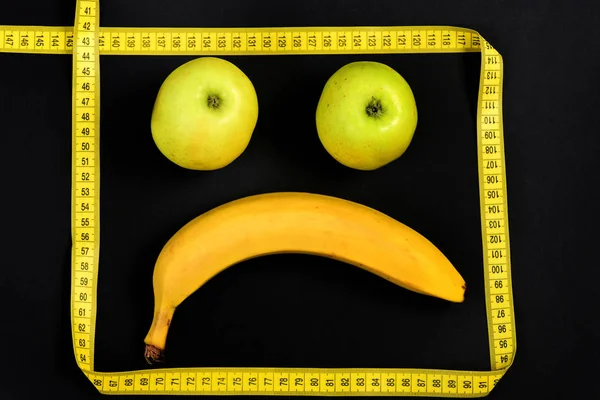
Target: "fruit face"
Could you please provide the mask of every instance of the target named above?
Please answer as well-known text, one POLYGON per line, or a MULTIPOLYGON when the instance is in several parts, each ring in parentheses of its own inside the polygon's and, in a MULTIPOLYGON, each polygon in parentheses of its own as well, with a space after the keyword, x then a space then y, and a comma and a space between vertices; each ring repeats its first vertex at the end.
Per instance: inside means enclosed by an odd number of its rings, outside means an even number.
POLYGON ((165 80, 159 90, 152 112, 151 129, 154 142, 163 155, 176 164, 184 168, 195 170, 213 170, 225 167, 241 155, 248 146, 258 119, 258 101, 254 86, 250 80, 237 66, 223 59, 211 57, 201 57, 188 62, 175 69, 165 80))
POLYGON ((345 166, 361 170, 374 170, 394 161, 406 151, 413 137, 418 119, 415 99, 412 90, 404 78, 392 68, 382 63, 367 61, 360 61, 347 64, 334 73, 325 84, 316 111, 316 125, 319 138, 323 146, 332 157, 345 166))

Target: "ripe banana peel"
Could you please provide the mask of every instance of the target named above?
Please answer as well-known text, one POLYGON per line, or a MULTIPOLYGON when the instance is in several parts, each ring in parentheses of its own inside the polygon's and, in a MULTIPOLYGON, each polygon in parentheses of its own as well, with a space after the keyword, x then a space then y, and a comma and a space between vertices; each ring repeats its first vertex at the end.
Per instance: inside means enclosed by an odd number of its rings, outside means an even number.
POLYGON ((418 232, 377 210, 351 201, 324 195, 299 192, 276 192, 245 197, 217 207, 193 219, 176 232, 164 246, 156 261, 153 279, 155 301, 153 321, 145 340, 145 358, 149 364, 162 360, 168 332, 176 307, 189 296, 213 277, 230 266, 255 257, 272 254, 290 253, 309 254, 332 258, 364 269, 411 291, 458 303, 463 301, 466 288, 465 280, 439 249, 418 232))

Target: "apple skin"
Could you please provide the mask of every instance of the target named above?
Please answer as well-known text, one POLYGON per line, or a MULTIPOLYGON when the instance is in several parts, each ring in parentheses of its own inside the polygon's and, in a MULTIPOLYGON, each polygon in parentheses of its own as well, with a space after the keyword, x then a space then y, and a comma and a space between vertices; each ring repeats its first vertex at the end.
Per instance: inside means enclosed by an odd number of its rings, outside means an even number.
POLYGON ((258 120, 258 98, 251 80, 234 64, 224 59, 212 57, 201 57, 187 62, 172 71, 162 84, 158 92, 152 112, 151 129, 153 139, 160 152, 171 161, 181 167, 192 170, 215 170, 227 166, 240 156, 248 146, 258 120))
POLYGON ((354 169, 368 171, 377 169, 399 158, 406 150, 410 144, 417 126, 418 114, 414 95, 408 83, 397 71, 385 64, 372 61, 358 61, 344 65, 329 78, 322 91, 316 110, 316 125, 319 138, 326 151, 341 164, 354 169), (370 104, 373 115, 369 116, 368 109, 370 104))

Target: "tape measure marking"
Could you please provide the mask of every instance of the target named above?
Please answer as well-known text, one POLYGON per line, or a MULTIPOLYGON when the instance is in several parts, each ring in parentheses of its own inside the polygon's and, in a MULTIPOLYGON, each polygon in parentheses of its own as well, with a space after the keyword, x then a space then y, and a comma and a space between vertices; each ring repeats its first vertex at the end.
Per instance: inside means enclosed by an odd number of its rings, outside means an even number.
POLYGON ((83 371, 93 371, 94 338, 97 300, 96 295, 98 270, 100 221, 99 210, 100 173, 99 140, 100 103, 99 94, 99 56, 97 35, 99 23, 97 1, 78 1, 75 19, 75 38, 70 44, 73 48, 73 89, 72 156, 73 183, 72 188, 72 238, 73 242, 72 291, 72 328, 76 361, 83 371))
POLYGON ((509 239, 508 228, 504 142, 504 133, 502 118, 502 89, 503 65, 501 56, 485 41, 482 52, 480 87, 478 107, 478 130, 480 194, 484 257, 485 291, 487 297, 486 308, 488 319, 490 358, 494 369, 498 370, 509 367, 512 363, 516 349, 516 336, 513 319, 512 284, 510 273, 509 239))
POLYGON ((101 374, 91 373, 89 377, 94 385, 102 392, 115 394, 140 393, 218 394, 245 394, 258 393, 263 395, 342 396, 348 395, 391 396, 429 395, 444 397, 481 397, 487 395, 500 379, 503 373, 467 373, 463 371, 372 369, 346 369, 340 370, 330 369, 252 368, 248 369, 226 368, 174 369, 101 374))
MULTIPOLYGON (((186 29, 172 28, 100 28, 98 36, 99 54, 116 55, 177 55, 258 54, 262 55, 271 54, 282 55, 287 54, 388 53, 399 52, 403 53, 420 52, 426 53, 445 52, 481 52, 481 39, 478 33, 472 30, 447 26, 395 27, 374 27, 370 27, 254 28, 190 28, 186 29)), ((66 27, 39 27, 5 26, 0 33, 0 51, 10 52, 72 54, 74 40, 73 29, 66 27)))
POLYGON ((74 27, 0 26, 0 52, 52 54, 69 54, 73 56, 72 215, 73 252, 71 305, 74 350, 77 364, 101 393, 243 394, 340 396, 347 395, 386 395, 460 397, 481 397, 489 393, 513 362, 516 349, 509 243, 502 109, 503 60, 500 54, 474 30, 442 26, 394 27, 184 28, 99 28, 99 2, 78 0, 74 27), (93 359, 99 250, 100 132, 99 55, 225 55, 248 54, 263 55, 418 53, 443 53, 480 52, 482 57, 477 117, 477 141, 484 273, 491 371, 458 371, 427 369, 382 369, 356 368, 326 369, 304 368, 217 368, 153 369, 145 371, 105 372, 94 371, 93 359))

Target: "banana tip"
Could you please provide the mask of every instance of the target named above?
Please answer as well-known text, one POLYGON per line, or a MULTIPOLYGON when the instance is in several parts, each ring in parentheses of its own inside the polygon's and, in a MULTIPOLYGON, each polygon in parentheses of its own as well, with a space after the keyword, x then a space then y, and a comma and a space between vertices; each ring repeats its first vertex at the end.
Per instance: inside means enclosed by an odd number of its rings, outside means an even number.
POLYGON ((164 358, 164 352, 160 349, 153 345, 147 344, 146 343, 144 356, 145 358, 147 363, 151 365, 155 363, 158 363, 163 362, 164 358))

